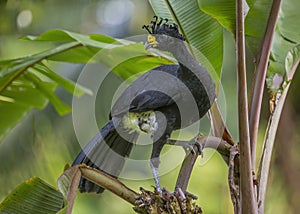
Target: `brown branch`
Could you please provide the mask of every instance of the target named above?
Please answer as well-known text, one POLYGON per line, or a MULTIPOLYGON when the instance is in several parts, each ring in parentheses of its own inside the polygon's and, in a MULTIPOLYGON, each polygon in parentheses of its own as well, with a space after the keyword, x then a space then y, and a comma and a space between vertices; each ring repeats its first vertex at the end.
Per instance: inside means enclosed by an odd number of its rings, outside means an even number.
POLYGON ((232 202, 234 207, 234 213, 236 214, 240 213, 241 209, 240 211, 241 206, 240 203, 239 176, 239 151, 237 147, 238 146, 233 146, 230 150, 229 165, 228 178, 229 186, 231 197, 232 202))
POLYGON ((274 33, 281 4, 281 0, 273 0, 273 2, 268 19, 263 39, 261 45, 261 49, 259 53, 257 58, 259 58, 257 61, 257 68, 255 74, 253 86, 253 93, 251 98, 250 111, 250 133, 251 147, 252 163, 255 167, 256 155, 256 146, 258 130, 263 94, 266 75, 268 66, 268 62, 274 33))
POLYGON ((139 194, 129 188, 115 178, 105 173, 94 168, 89 167, 83 164, 79 164, 68 169, 62 174, 58 180, 58 185, 60 189, 67 198, 68 203, 67 214, 71 214, 81 176, 106 189, 112 192, 121 198, 132 204, 135 211, 139 213, 188 213, 201 214, 202 212, 201 208, 195 202, 197 197, 178 188, 172 193, 168 192, 165 188, 162 189, 162 193, 158 192, 155 188, 153 193, 140 187, 141 193, 139 194))
POLYGON ((199 151, 197 146, 195 144, 193 147, 194 152, 190 152, 184 160, 181 166, 181 168, 177 178, 177 181, 174 189, 179 188, 184 192, 186 192, 188 184, 193 167, 199 155, 199 151))
POLYGON ((175 188, 179 188, 184 192, 186 191, 192 170, 195 163, 199 154, 199 150, 198 146, 200 146, 202 149, 207 148, 212 148, 217 150, 223 157, 227 157, 227 161, 229 158, 231 145, 225 141, 219 138, 210 136, 208 137, 203 137, 199 136, 199 137, 188 142, 189 141, 182 141, 170 140, 170 142, 168 143, 175 144, 181 144, 179 145, 189 144, 191 145, 196 142, 200 145, 194 145, 193 148, 193 152, 190 152, 185 159, 181 166, 180 172, 179 172, 175 188))
POLYGON ((135 205, 136 199, 137 199, 139 195, 137 193, 130 189, 118 180, 115 178, 96 169, 88 167, 88 166, 83 165, 79 168, 81 172, 83 177, 104 188, 119 196, 120 197, 133 205, 135 205))
POLYGON ((245 51, 244 24, 244 15, 243 0, 236 0, 236 40, 237 60, 238 94, 238 101, 239 123, 239 130, 240 152, 240 188, 242 201, 241 202, 241 209, 242 213, 246 213, 251 214, 257 213, 257 207, 254 195, 252 172, 251 154, 250 147, 249 125, 248 118, 247 88, 246 75, 246 67, 245 60, 246 62, 245 51))
POLYGON ((103 172, 85 165, 84 164, 71 167, 62 174, 59 179, 59 186, 63 187, 68 186, 67 198, 69 202, 68 213, 72 212, 73 203, 76 196, 76 192, 81 176, 90 181, 112 192, 133 205, 136 212, 143 213, 151 213, 156 210, 156 213, 174 213, 175 210, 178 213, 202 213, 202 209, 193 202, 198 198, 187 192, 186 191, 189 179, 195 162, 199 154, 199 150, 198 146, 202 148, 212 148, 217 150, 220 154, 229 158, 232 146, 232 145, 221 139, 216 137, 198 137, 190 141, 183 141, 169 140, 168 143, 178 145, 192 145, 196 142, 200 145, 193 145, 193 153, 192 151, 185 160, 179 174, 175 190, 172 194, 165 189, 162 190, 162 194, 156 191, 152 192, 145 190, 141 187, 141 194, 137 193, 126 186, 117 179, 103 172))
POLYGON ((76 192, 78 188, 78 186, 80 182, 81 174, 78 168, 74 168, 73 172, 73 176, 69 186, 66 198, 68 202, 66 213, 67 214, 71 214, 73 209, 74 204, 76 196, 76 192))

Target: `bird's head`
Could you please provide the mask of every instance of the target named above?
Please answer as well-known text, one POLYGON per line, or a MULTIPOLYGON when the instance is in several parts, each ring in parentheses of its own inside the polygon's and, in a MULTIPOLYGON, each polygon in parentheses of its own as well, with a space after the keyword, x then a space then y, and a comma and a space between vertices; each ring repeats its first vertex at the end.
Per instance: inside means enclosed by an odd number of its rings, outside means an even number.
POLYGON ((147 48, 156 48, 163 51, 169 51, 171 46, 172 48, 176 47, 178 45, 179 41, 183 41, 185 40, 182 34, 179 33, 178 27, 175 23, 171 24, 168 24, 168 19, 159 18, 161 19, 159 21, 157 16, 154 16, 154 20, 150 22, 150 25, 144 25, 143 28, 147 30, 149 34, 148 33, 147 41, 145 44, 146 49, 147 48))

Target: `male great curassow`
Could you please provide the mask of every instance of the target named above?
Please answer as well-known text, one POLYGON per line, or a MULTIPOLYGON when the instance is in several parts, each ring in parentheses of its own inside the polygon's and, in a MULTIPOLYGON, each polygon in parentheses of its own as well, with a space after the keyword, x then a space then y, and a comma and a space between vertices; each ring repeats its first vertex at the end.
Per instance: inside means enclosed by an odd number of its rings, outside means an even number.
MULTIPOLYGON (((145 47, 148 48, 154 48, 171 53, 177 61, 178 64, 160 66, 143 74, 129 86, 125 90, 117 100, 112 108, 110 116, 110 120, 88 144, 83 149, 74 160, 73 165, 84 163, 89 166, 99 169, 117 178, 124 166, 125 158, 129 156, 132 148, 138 137, 139 133, 144 132, 151 135, 153 142, 153 147, 151 157, 150 164, 156 184, 157 190, 160 191, 160 184, 158 175, 159 159, 160 152, 174 130, 184 128, 196 122, 207 113, 215 99, 215 85, 209 73, 192 56, 186 48, 183 37, 179 32, 176 24, 168 24, 167 19, 159 19, 155 16, 150 26, 143 26, 149 33, 145 47)), ((102 192, 103 188, 83 178, 80 182, 79 188, 81 192, 102 192)))

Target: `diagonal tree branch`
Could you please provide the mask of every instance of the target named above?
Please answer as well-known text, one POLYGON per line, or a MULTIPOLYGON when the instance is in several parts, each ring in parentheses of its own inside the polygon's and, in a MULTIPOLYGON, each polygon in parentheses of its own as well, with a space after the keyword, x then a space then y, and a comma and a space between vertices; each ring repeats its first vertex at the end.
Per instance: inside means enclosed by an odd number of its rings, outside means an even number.
MULTIPOLYGON (((193 144, 196 140, 196 144, 192 147, 194 152, 190 152, 185 159, 181 166, 181 168, 177 178, 177 181, 174 189, 179 188, 184 192, 186 191, 192 170, 195 163, 200 153, 198 146, 202 149, 207 148, 212 148, 219 152, 222 156, 223 157, 227 157, 228 161, 229 160, 230 152, 232 145, 223 140, 219 138, 210 136, 206 137, 204 137, 198 136, 197 138, 190 141, 191 142, 185 142, 187 141, 182 142, 182 145, 186 145, 188 143, 193 144)), ((167 143, 178 145, 178 143, 181 144, 181 141, 171 140, 167 143)))
POLYGON ((118 180, 115 178, 96 169, 88 167, 89 166, 80 165, 79 171, 80 170, 81 172, 83 177, 95 183, 100 186, 101 186, 122 198, 133 205, 135 205, 136 198, 139 196, 137 193, 130 189, 118 180))

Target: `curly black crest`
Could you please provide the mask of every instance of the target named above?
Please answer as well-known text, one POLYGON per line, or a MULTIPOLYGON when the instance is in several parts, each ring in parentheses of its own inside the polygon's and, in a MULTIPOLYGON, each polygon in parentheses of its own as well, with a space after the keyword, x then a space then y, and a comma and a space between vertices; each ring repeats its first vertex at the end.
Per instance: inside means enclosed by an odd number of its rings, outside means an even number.
POLYGON ((172 24, 168 24, 168 19, 166 18, 160 18, 160 20, 159 21, 157 16, 153 16, 154 20, 150 22, 150 25, 143 25, 143 27, 142 28, 147 30, 149 34, 163 34, 176 38, 180 39, 184 41, 185 40, 182 34, 179 33, 178 27, 179 26, 174 23, 172 24))

